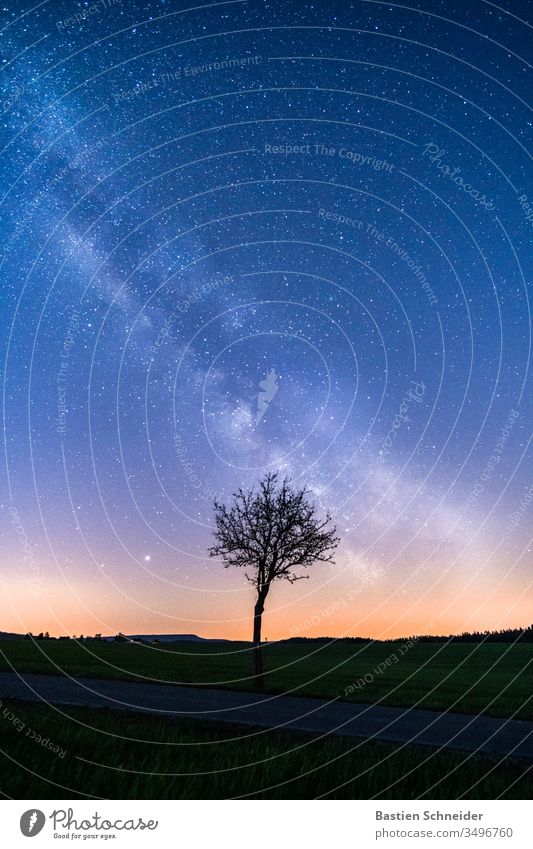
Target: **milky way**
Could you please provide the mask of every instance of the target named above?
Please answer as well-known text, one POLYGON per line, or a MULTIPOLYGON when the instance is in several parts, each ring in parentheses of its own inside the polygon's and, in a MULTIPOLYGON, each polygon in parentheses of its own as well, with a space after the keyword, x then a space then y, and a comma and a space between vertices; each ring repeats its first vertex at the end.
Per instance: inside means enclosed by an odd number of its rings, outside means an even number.
POLYGON ((188 7, 183 3, 105 0, 77 5, 50 0, 26 11, 13 3, 3 10, 2 196, 3 512, 4 516, 2 630, 59 632, 195 632, 208 636, 248 637, 251 594, 242 576, 209 559, 213 497, 227 499, 238 486, 252 487, 266 470, 278 470, 311 489, 320 508, 332 511, 342 540, 335 565, 317 567, 306 582, 273 590, 266 636, 362 633, 376 636, 527 625, 531 618, 532 414, 529 301, 533 204, 528 147, 532 124, 529 108, 531 36, 526 3, 424 1, 410 6, 376 2, 224 2, 188 7))

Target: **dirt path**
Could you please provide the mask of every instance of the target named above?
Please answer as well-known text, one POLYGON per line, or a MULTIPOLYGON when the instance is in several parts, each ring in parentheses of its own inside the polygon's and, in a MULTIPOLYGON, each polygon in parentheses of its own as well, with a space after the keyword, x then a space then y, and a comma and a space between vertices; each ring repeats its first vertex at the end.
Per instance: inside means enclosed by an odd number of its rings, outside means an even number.
POLYGON ((183 717, 321 734, 330 734, 398 743, 406 743, 488 754, 499 758, 509 756, 533 763, 533 722, 403 708, 386 707, 290 696, 248 693, 204 688, 138 683, 116 680, 108 680, 16 673, 0 673, 0 697, 98 708, 102 707, 146 713, 160 717, 175 718, 183 717))

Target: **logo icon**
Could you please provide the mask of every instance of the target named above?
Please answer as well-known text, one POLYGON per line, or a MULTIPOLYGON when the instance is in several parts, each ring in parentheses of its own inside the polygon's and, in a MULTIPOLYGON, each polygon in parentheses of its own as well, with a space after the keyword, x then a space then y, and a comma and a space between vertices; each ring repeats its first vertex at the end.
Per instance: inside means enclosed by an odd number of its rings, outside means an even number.
POLYGON ((259 382, 260 391, 257 397, 257 409, 255 425, 257 426, 266 412, 267 409, 270 403, 274 398, 278 390, 277 377, 275 370, 272 368, 266 375, 265 379, 264 379, 259 382))
POLYGON ((20 821, 20 828, 23 835, 27 837, 32 837, 38 834, 44 827, 46 820, 45 814, 41 811, 37 809, 30 809, 22 814, 20 821))

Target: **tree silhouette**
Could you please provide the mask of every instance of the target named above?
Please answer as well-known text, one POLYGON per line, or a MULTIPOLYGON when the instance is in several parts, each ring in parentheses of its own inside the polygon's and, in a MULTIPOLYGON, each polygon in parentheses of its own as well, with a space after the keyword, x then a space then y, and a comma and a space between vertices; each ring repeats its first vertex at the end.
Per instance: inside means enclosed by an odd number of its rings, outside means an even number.
POLYGON ((332 562, 333 554, 339 542, 329 514, 321 519, 307 489, 293 489, 287 477, 281 482, 277 473, 268 473, 260 482, 258 488, 245 493, 241 487, 234 495, 232 503, 229 507, 214 500, 216 545, 209 549, 210 556, 221 556, 226 568, 232 566, 246 568, 245 577, 255 587, 257 595, 254 607, 253 626, 253 654, 255 686, 262 689, 264 684, 261 648, 261 627, 265 601, 273 581, 285 579, 292 583, 310 576, 301 572, 317 562, 332 562))

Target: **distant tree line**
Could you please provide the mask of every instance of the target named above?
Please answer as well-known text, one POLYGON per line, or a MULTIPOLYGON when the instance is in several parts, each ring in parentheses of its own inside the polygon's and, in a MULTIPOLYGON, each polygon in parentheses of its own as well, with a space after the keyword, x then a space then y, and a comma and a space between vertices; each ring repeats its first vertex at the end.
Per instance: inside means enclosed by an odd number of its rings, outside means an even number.
POLYGON ((380 642, 389 643, 412 639, 416 636, 417 642, 426 642, 441 643, 448 642, 469 643, 473 642, 510 643, 518 642, 533 643, 533 624, 523 628, 510 628, 493 631, 488 630, 482 631, 464 632, 454 635, 413 635, 383 640, 374 640, 362 637, 319 637, 315 638, 305 637, 295 637, 281 641, 294 644, 331 641, 338 642, 361 643, 380 642))
MULTIPOLYGON (((510 628, 493 631, 488 630, 482 631, 464 632, 460 634, 442 635, 412 635, 390 639, 380 640, 364 637, 294 637, 279 641, 273 641, 269 644, 273 646, 280 642, 295 644, 306 644, 320 642, 366 643, 377 642, 389 643, 404 641, 416 636, 417 642, 425 642, 442 643, 446 642, 469 643, 489 642, 494 643, 513 643, 518 642, 533 643, 533 624, 523 628, 510 628)), ((93 635, 65 636, 53 637, 47 632, 41 632, 35 635, 30 632, 24 635, 23 640, 63 640, 117 642, 142 642, 142 637, 129 638, 120 633, 111 638, 103 639, 100 633, 93 635)), ((160 642, 156 639, 152 643, 160 642)))
POLYGON ((41 632, 35 635, 31 632, 27 632, 23 637, 24 640, 58 640, 63 641, 68 640, 87 641, 85 640, 94 641, 102 641, 102 636, 100 632, 92 636, 80 634, 78 638, 76 635, 68 636, 62 635, 56 638, 50 635, 48 631, 46 632, 41 632))
POLYGON ((428 635, 422 635, 418 636, 418 641, 431 642, 476 642, 509 643, 520 642, 533 643, 533 624, 523 628, 510 628, 493 631, 487 630, 483 631, 463 632, 457 635, 442 636, 428 635))
MULTIPOLYGON (((104 638, 100 632, 93 635, 61 635, 58 637, 51 636, 48 631, 35 634, 28 632, 22 636, 24 640, 51 640, 66 641, 70 640, 77 641, 88 641, 111 642, 132 643, 130 642, 143 643, 142 637, 127 637, 119 632, 113 637, 104 638)), ((151 643, 159 643, 159 639, 152 639, 151 643)))

